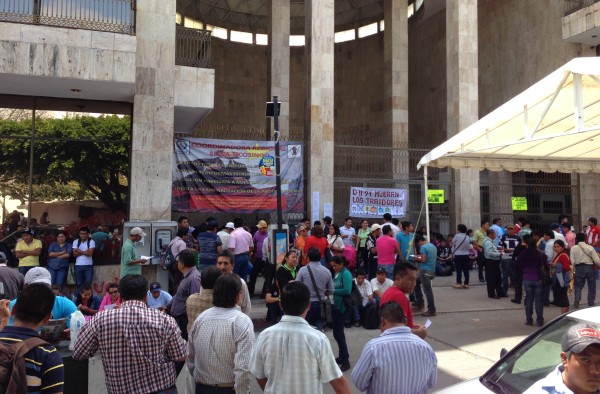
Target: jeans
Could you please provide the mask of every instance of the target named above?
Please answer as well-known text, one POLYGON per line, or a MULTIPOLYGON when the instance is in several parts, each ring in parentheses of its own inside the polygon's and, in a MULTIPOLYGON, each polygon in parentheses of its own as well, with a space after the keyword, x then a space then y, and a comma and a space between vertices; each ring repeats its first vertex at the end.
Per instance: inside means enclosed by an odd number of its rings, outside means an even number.
POLYGON ((76 284, 78 292, 81 288, 82 284, 85 283, 91 284, 93 277, 93 265, 75 265, 75 269, 74 271, 76 284))
POLYGON ((514 300, 520 302, 521 302, 523 294, 523 274, 521 270, 515 267, 512 268, 514 268, 513 273, 514 280, 515 292, 514 300))
POLYGON ((578 305, 580 301, 582 296, 582 291, 587 281, 588 287, 588 305, 591 306, 595 304, 596 288, 596 284, 594 266, 585 264, 579 264, 575 266, 574 298, 574 302, 578 305))
POLYGON ((349 357, 345 334, 344 329, 344 324, 346 319, 349 315, 350 310, 347 307, 345 312, 343 313, 334 306, 332 309, 333 331, 333 335, 338 345, 339 351, 339 358, 341 364, 345 364, 349 363, 349 357))
POLYGON ((353 306, 354 312, 354 320, 356 321, 360 321, 360 316, 361 312, 369 306, 373 304, 376 304, 378 301, 374 298, 373 300, 366 302, 368 303, 363 306, 361 305, 355 305, 353 306))
POLYGON ((310 325, 315 327, 320 330, 322 330, 324 326, 324 322, 321 318, 321 309, 320 305, 318 301, 311 301, 309 310, 306 316, 306 320, 310 325))
POLYGON ((486 269, 487 281, 487 287, 488 297, 499 297, 502 295, 501 280, 500 264, 500 260, 496 260, 486 259, 485 265, 486 269))
POLYGON ((468 255, 454 255, 454 262, 456 270, 456 284, 463 284, 462 280, 462 276, 464 273, 464 284, 467 285, 469 284, 470 274, 469 270, 471 265, 470 259, 468 255))
POLYGON ((178 392, 176 387, 175 385, 171 387, 151 394, 178 394, 178 392))
POLYGON ((485 268, 485 258, 483 254, 483 251, 480 251, 477 258, 478 274, 479 279, 482 283, 485 280, 484 269, 487 275, 487 269, 486 271, 485 268))
POLYGON ((248 286, 249 293, 251 297, 254 295, 256 281, 258 276, 261 271, 263 271, 264 282, 261 293, 261 297, 265 298, 264 297, 271 286, 273 279, 275 271, 275 266, 267 261, 258 259, 255 259, 253 268, 250 274, 250 278, 248 286))
POLYGON ((249 253, 242 253, 234 255, 234 272, 242 278, 246 283, 248 280, 248 275, 249 253))
POLYGON ((543 285, 538 281, 533 281, 527 280, 522 282, 525 290, 525 305, 526 321, 529 325, 533 323, 533 308, 535 303, 536 318, 536 322, 538 326, 543 325, 543 299, 542 301, 543 285))
POLYGON ((368 265, 367 269, 368 279, 371 280, 376 277, 376 273, 378 266, 378 262, 377 258, 371 257, 368 260, 368 265))
MULTIPOLYGON (((420 281, 424 292, 427 300, 427 310, 430 312, 435 312, 436 310, 434 302, 434 297, 432 289, 432 281, 435 277, 435 272, 427 270, 421 270, 419 276, 420 281)), ((421 287, 415 287, 416 297, 418 302, 422 303, 423 297, 421 291, 421 287)))
POLYGON ((512 258, 507 259, 502 257, 501 262, 501 286, 503 294, 507 294, 509 285, 509 279, 512 275, 512 258))
POLYGON ((51 277, 51 283, 54 285, 62 286, 65 284, 69 269, 69 266, 58 268, 53 268, 49 264, 47 268, 50 273, 51 277))
POLYGON ((393 274, 394 264, 384 264, 386 265, 379 264, 378 267, 378 269, 383 269, 386 271, 386 275, 388 279, 394 280, 393 274))
POLYGON ((18 271, 24 276, 25 276, 27 272, 31 269, 37 267, 35 266, 27 266, 25 267, 18 267, 18 271))

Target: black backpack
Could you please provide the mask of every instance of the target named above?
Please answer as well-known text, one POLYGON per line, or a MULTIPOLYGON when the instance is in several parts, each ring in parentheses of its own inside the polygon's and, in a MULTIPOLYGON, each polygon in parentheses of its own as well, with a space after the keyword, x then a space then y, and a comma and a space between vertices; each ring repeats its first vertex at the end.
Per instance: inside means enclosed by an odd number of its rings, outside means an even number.
POLYGON ((45 341, 38 337, 32 337, 17 343, 7 344, 0 342, 0 393, 23 394, 27 394, 27 382, 24 356, 37 346, 50 345, 45 341))
POLYGON ((380 324, 378 311, 379 307, 376 303, 371 303, 365 308, 363 312, 361 321, 362 325, 365 329, 378 329, 380 324))
POLYGON ((168 271, 170 270, 173 265, 176 261, 175 257, 172 253, 171 246, 167 245, 162 248, 160 256, 160 266, 163 270, 168 271))

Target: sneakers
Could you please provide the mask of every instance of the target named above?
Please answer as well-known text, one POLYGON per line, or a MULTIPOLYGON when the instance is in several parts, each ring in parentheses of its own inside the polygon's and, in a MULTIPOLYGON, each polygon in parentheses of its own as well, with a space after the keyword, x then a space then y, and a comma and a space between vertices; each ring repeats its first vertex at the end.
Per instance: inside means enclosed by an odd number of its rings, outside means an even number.
MULTIPOLYGON (((456 289, 462 289, 463 287, 463 285, 462 284, 458 284, 458 283, 452 286, 452 287, 456 289)), ((468 289, 468 286, 467 287, 468 289)))
POLYGON ((431 317, 436 316, 436 312, 434 311, 427 311, 423 313, 420 315, 423 317, 431 317))
POLYGON ((517 304, 521 304, 521 301, 519 300, 513 299, 509 300, 513 303, 517 304))
POLYGON ((361 325, 360 321, 356 321, 354 324, 354 327, 361 327, 361 325))
POLYGON ((469 289, 469 285, 467 284, 465 284, 461 286, 463 287, 461 288, 465 289, 469 289))

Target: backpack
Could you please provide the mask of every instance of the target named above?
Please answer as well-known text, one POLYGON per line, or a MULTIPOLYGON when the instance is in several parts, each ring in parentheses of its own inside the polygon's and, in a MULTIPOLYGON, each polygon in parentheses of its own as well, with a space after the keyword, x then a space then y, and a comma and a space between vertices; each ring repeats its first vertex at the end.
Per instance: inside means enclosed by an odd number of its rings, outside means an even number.
POLYGON ((24 356, 34 348, 38 346, 49 345, 46 341, 38 337, 32 337, 17 343, 7 344, 0 342, 0 393, 23 394, 27 394, 27 382, 24 356))
POLYGON ((170 270, 173 265, 176 261, 175 257, 172 253, 171 246, 169 245, 165 245, 167 246, 163 246, 160 256, 160 266, 163 270, 168 271, 170 270))
POLYGON ((366 329, 375 329, 379 328, 380 321, 379 320, 378 305, 375 303, 370 303, 365 309, 362 314, 361 319, 362 326, 366 329))

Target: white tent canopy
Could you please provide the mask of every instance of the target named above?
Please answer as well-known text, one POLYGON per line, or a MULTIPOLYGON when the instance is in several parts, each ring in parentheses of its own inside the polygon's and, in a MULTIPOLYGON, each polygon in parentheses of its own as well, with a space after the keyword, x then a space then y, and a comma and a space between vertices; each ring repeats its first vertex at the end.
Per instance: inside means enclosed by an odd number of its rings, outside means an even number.
MULTIPOLYGON (((573 59, 526 90, 423 156, 417 166, 417 170, 424 166, 425 194, 427 199, 427 167, 449 167, 457 169, 470 169, 498 171, 560 172, 567 173, 600 173, 600 58, 595 57, 573 59)), ((426 204, 426 226, 429 233, 429 204, 426 204)))
POLYGON ((581 173, 600 172, 600 57, 574 59, 470 126, 423 156, 417 167, 448 167, 498 171, 502 170, 513 171, 581 173))

